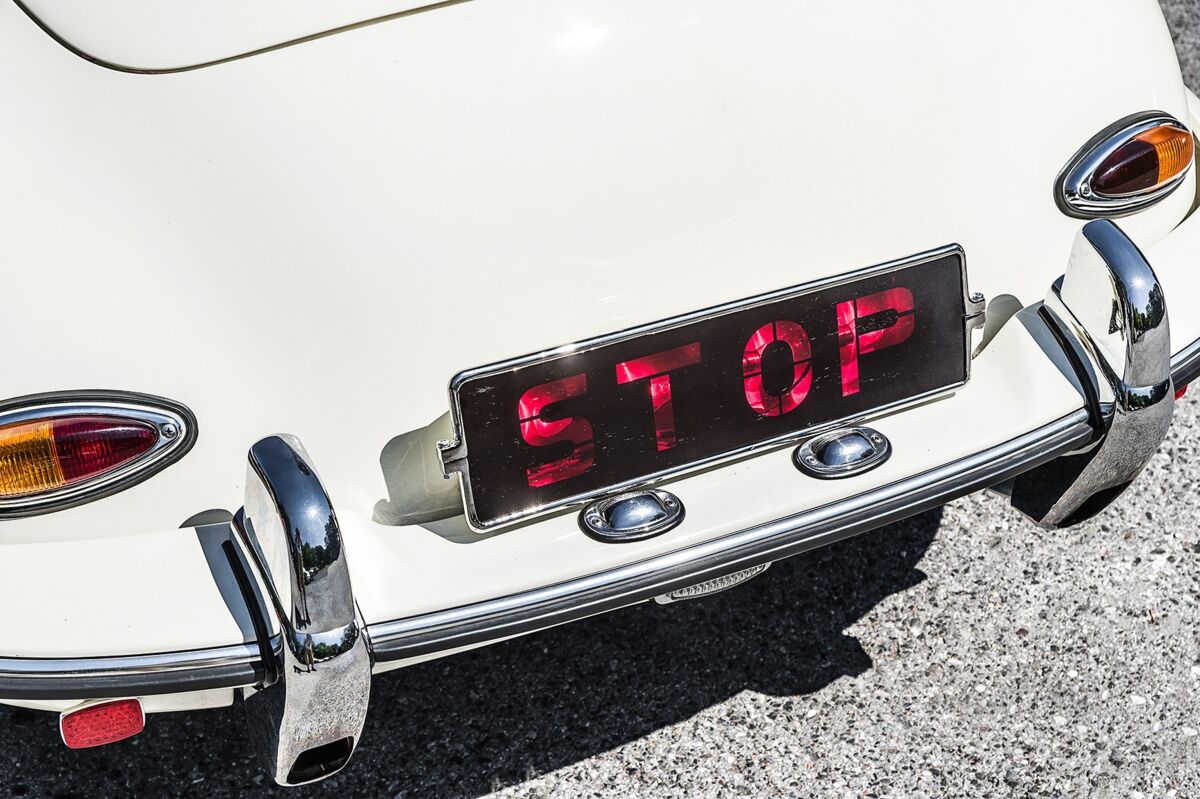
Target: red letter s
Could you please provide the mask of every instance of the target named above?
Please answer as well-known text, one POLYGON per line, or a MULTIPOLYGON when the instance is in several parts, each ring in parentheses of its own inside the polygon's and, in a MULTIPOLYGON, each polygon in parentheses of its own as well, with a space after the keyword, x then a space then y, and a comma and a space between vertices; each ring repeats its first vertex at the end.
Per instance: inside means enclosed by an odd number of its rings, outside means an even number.
POLYGON ((579 416, 548 421, 541 418, 542 410, 552 404, 587 392, 586 374, 578 374, 566 378, 541 384, 526 391, 521 397, 518 404, 521 436, 525 442, 536 447, 551 445, 560 442, 571 442, 576 445, 571 455, 565 458, 541 464, 527 470, 527 484, 533 488, 545 486, 577 476, 588 470, 594 463, 594 445, 591 425, 585 417, 579 416))

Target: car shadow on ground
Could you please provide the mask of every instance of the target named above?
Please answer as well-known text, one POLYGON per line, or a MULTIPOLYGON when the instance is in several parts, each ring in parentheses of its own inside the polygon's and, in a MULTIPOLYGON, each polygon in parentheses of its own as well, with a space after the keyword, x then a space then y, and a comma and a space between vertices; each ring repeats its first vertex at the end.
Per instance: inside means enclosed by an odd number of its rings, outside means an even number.
MULTIPOLYGON (((916 567, 938 531, 940 508, 850 540, 781 562, 750 584, 700 600, 661 606, 649 603, 387 675, 374 682, 370 713, 359 750, 347 771, 324 784, 287 795, 392 796, 476 796, 574 763, 688 718, 746 689, 781 697, 814 693, 839 678, 860 675, 873 663, 856 639, 842 632, 882 600, 925 579, 916 567)), ((0 794, 40 796, 118 795, 129 789, 145 795, 241 795, 269 788, 250 750, 239 708, 151 717, 146 731, 135 740, 92 751, 72 752, 62 747, 49 714, 0 708, 0 752, 10 768, 0 770, 0 794)))

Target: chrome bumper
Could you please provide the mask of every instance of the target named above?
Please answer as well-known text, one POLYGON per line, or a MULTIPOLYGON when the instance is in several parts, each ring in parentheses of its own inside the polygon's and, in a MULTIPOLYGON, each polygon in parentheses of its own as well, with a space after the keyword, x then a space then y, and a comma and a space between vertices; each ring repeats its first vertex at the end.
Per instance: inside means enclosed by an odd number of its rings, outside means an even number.
POLYGON ((350 760, 365 721, 371 681, 371 660, 359 621, 339 524, 334 509, 303 446, 293 436, 273 436, 260 441, 250 449, 245 504, 233 523, 254 563, 269 600, 266 604, 251 590, 242 590, 253 615, 261 649, 265 652, 273 645, 268 630, 278 627, 281 646, 265 658, 264 680, 245 692, 245 706, 252 735, 277 784, 296 785, 318 780, 337 772, 350 760))
POLYGON ((1077 235, 1066 274, 1055 283, 1040 312, 1059 342, 1084 396, 1098 440, 1093 448, 1022 475, 1012 486, 1012 504, 1045 528, 1074 526, 1103 509, 1131 483, 1158 449, 1170 425, 1175 403, 1166 299, 1155 273, 1137 247, 1110 221, 1092 221, 1077 235))
POLYGON ((399 660, 525 633, 623 607, 733 572, 808 551, 908 517, 1005 480, 1089 443, 1096 436, 1084 409, 1013 440, 900 482, 699 545, 602 573, 518 595, 368 627, 376 661, 399 660))
POLYGON ((84 699, 176 693, 212 688, 242 688, 252 726, 276 780, 287 785, 328 776, 346 763, 359 737, 369 696, 371 665, 434 654, 537 630, 643 601, 672 591, 828 544, 906 517, 977 490, 1008 483, 1015 503, 1045 526, 1061 526, 1078 521, 1101 500, 1111 499, 1137 474, 1162 441, 1173 405, 1173 385, 1184 385, 1200 375, 1200 340, 1170 359, 1165 304, 1152 271, 1133 245, 1110 223, 1090 223, 1081 235, 1066 274, 1055 286, 1044 305, 1021 312, 1027 325, 1038 325, 1044 350, 1074 380, 1083 400, 1075 412, 1008 441, 900 481, 727 536, 622 567, 519 594, 368 626, 359 621, 333 509, 300 443, 292 437, 265 438, 251 449, 245 504, 225 549, 255 620, 255 644, 153 656, 67 660, 0 658, 0 699, 84 699))

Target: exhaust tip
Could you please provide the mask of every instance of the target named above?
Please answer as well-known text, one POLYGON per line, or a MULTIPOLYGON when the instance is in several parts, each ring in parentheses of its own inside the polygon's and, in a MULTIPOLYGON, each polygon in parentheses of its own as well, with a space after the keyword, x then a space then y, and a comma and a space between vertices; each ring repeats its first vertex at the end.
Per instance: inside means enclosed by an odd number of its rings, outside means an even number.
POLYGON ((354 738, 346 737, 341 739, 305 750, 296 759, 286 777, 286 784, 294 786, 325 778, 337 772, 347 764, 354 750, 354 738))

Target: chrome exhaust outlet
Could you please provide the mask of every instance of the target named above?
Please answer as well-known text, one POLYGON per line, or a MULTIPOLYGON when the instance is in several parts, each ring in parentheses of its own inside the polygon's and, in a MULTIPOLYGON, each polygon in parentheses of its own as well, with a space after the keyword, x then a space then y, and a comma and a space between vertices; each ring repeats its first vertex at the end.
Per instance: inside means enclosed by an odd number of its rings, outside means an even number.
POLYGON ((255 443, 249 454, 244 506, 234 523, 264 585, 274 618, 264 620, 271 630, 279 630, 283 642, 278 658, 277 681, 246 692, 245 707, 252 736, 277 784, 292 786, 316 781, 335 774, 349 761, 360 737, 366 715, 371 681, 371 660, 364 631, 358 620, 341 533, 332 505, 301 442, 293 436, 272 436, 255 443))
POLYGON ((1039 312, 1073 367, 1086 400, 1098 440, 1086 451, 1061 457, 1016 478, 1011 487, 1012 504, 1044 528, 1053 529, 1070 526, 1090 518, 1111 503, 1132 482, 1162 443, 1173 415, 1174 395, 1170 371, 1171 348, 1165 295, 1153 271, 1134 243, 1111 221, 1099 220, 1086 224, 1076 238, 1065 274, 1054 285, 1039 312))

